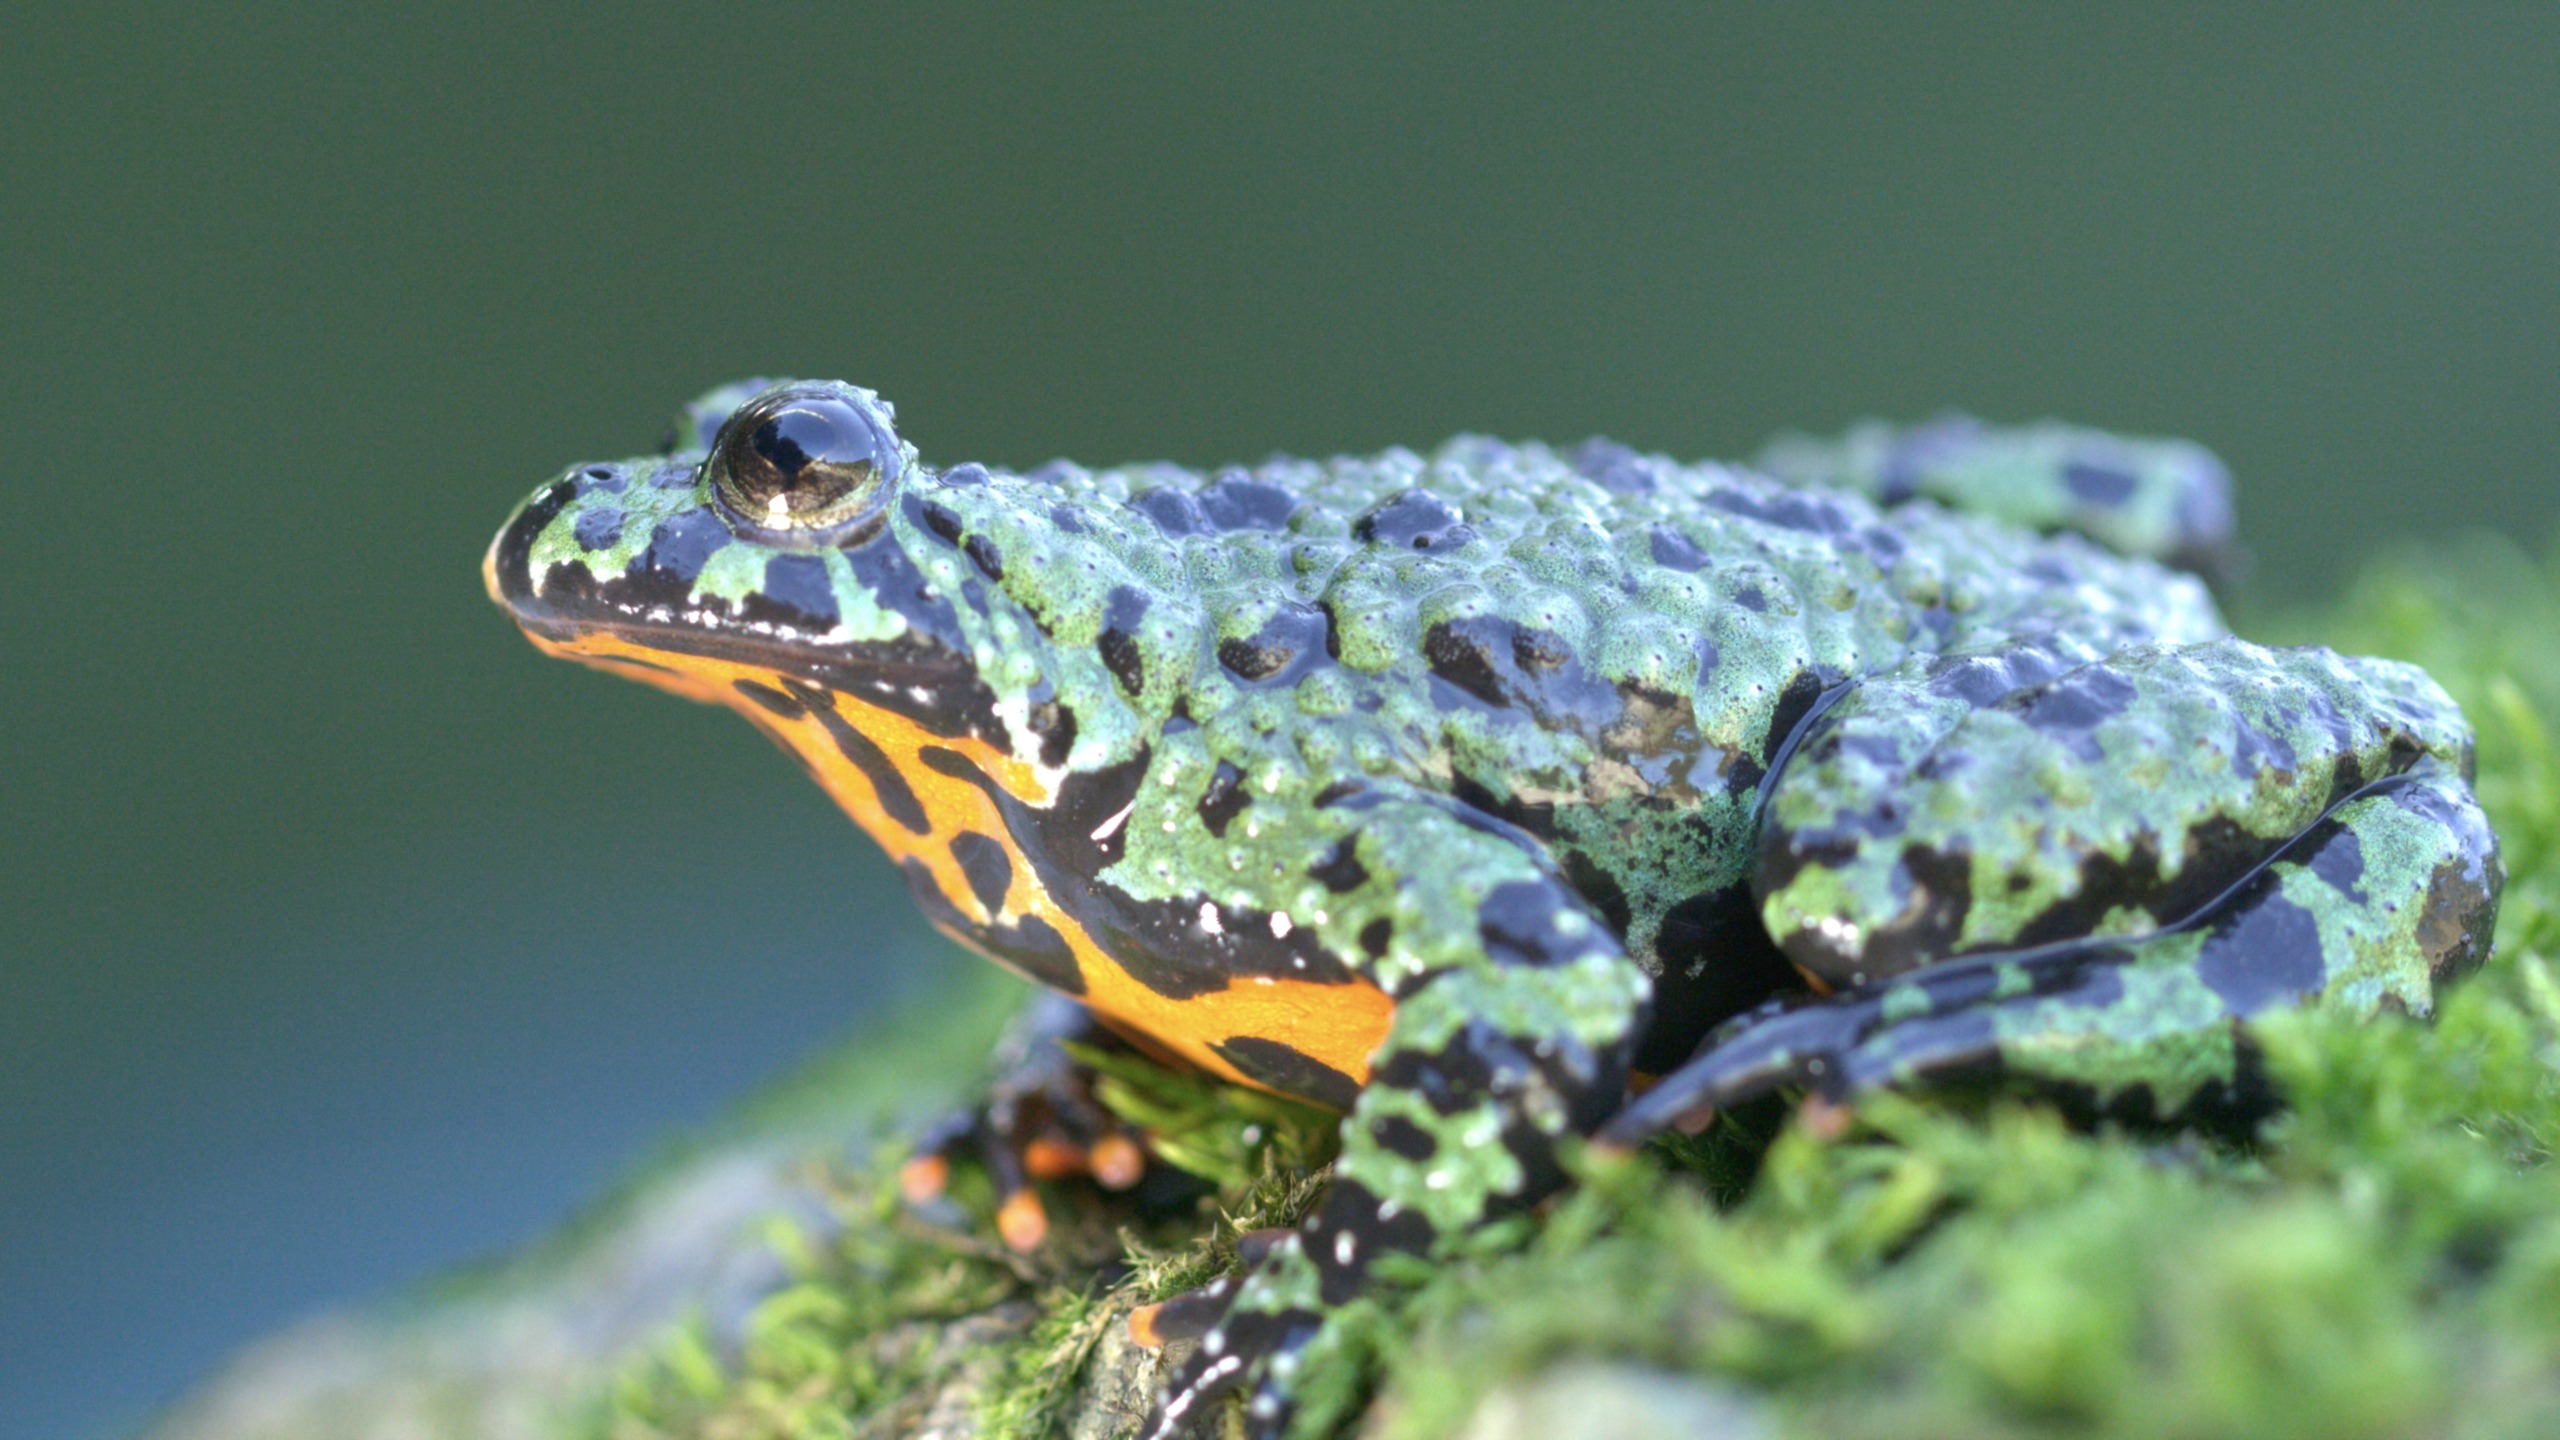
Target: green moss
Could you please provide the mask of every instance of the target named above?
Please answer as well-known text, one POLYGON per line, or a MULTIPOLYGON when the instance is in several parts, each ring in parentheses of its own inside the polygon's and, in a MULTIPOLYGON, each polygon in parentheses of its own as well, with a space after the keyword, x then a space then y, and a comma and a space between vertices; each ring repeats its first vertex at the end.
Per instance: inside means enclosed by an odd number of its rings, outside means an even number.
MULTIPOLYGON (((2488 543, 2377 567, 2330 613, 2259 624, 2256 633, 2420 661, 2460 699, 2480 731, 2480 789, 2504 840, 2511 877, 2495 961, 2453 993, 2438 1022, 2354 1024, 2299 1015, 2262 1027, 2263 1046, 2293 1108, 2246 1142, 2073 1128, 2035 1104, 1885 1095, 1817 1126, 1769 1110, 1614 1163, 1585 1162, 1580 1183, 1542 1218, 1494 1228, 1448 1263, 1405 1269, 1409 1287, 1346 1316, 1343 1357, 1306 1380, 1306 1432, 1335 1434, 1367 1410, 1372 1434, 1411 1440, 1455 1434, 1489 1390, 1576 1357, 1616 1359, 1718 1379, 1759 1397, 1784 1433, 1829 1436, 2499 1436, 2555 1433, 2560 1394, 2560 1026, 2560 566, 2488 543)), ((900 1433, 975 1363, 969 1405, 983 1435, 1060 1434, 1084 1364, 1131 1305, 1188 1287, 1230 1265, 1237 1231, 1291 1220, 1312 1199, 1327 1128, 1302 1111, 1125 1060, 1109 1064, 1108 1096, 1218 1186, 1200 1206, 1136 1214, 1059 1200, 1060 1243, 1029 1261, 990 1245, 982 1181, 954 1192, 976 1222, 938 1230, 898 1206, 884 1168, 834 1177, 843 1230, 822 1242, 798 1237, 800 1282, 763 1305, 737 1357, 723 1361, 690 1331, 632 1370, 593 1425, 598 1436, 845 1436, 900 1433)))

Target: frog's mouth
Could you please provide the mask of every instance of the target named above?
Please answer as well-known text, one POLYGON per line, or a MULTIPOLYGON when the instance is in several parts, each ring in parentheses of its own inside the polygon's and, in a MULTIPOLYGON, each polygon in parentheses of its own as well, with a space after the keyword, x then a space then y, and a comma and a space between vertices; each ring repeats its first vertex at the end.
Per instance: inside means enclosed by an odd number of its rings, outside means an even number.
POLYGON ((563 482, 530 498, 494 537, 481 566, 486 591, 539 649, 696 698, 734 705, 728 682, 709 679, 742 666, 886 703, 905 713, 967 728, 963 715, 993 707, 958 638, 957 622, 886 532, 849 552, 872 600, 906 618, 904 634, 879 642, 843 638, 831 596, 771 582, 736 603, 699 596, 691 574, 639 565, 602 580, 580 559, 559 560, 536 571, 531 559, 535 543, 575 496, 575 484, 563 482))

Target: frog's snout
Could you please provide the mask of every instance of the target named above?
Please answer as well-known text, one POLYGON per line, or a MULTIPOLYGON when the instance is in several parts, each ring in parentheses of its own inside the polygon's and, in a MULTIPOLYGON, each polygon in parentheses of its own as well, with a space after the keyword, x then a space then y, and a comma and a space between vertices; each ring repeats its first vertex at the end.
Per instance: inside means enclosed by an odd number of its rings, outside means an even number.
POLYGON ((509 600, 501 589, 498 571, 499 551, 514 523, 513 517, 492 539, 484 554, 480 569, 485 591, 492 602, 503 608, 509 608, 509 600))

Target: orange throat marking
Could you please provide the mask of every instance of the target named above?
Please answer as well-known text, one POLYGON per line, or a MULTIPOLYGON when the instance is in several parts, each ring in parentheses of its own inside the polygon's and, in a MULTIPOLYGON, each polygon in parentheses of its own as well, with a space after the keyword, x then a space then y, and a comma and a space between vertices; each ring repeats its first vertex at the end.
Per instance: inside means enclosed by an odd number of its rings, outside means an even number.
MULTIPOLYGON (((564 639, 528 635, 542 651, 642 681, 690 699, 734 708, 791 753, 849 816, 898 863, 917 862, 956 912, 993 927, 1036 916, 1064 938, 1081 972, 1086 992, 1077 998, 1109 1023, 1213 1074, 1259 1088, 1271 1088, 1240 1073, 1211 1047, 1245 1037, 1280 1043, 1365 1085, 1371 1056, 1386 1036, 1394 1002, 1369 983, 1329 984, 1265 977, 1241 977, 1220 990, 1179 999, 1145 986, 1098 946, 1078 921, 1055 902, 1005 824, 995 801, 978 786, 923 765, 920 751, 929 746, 961 753, 1014 797, 1037 808, 1054 799, 1032 766, 973 737, 940 737, 901 715, 829 691, 836 714, 879 748, 913 792, 929 824, 922 834, 892 819, 867 776, 843 753, 819 718, 781 716, 747 698, 737 681, 778 690, 786 675, 766 667, 652 649, 600 630, 564 639), (1010 887, 992 912, 979 900, 954 852, 952 843, 965 833, 997 840, 1013 864, 1010 887)), ((942 926, 955 939, 990 954, 966 931, 942 926)))

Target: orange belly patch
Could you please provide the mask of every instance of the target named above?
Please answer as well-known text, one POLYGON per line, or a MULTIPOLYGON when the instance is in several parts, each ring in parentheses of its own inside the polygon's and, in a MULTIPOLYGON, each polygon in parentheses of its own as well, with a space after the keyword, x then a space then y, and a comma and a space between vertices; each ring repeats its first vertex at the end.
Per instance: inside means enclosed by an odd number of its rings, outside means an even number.
MULTIPOLYGON (((740 681, 776 694, 795 687, 807 699, 810 686, 768 667, 647 648, 602 630, 562 639, 529 636, 542 651, 644 681, 683 697, 736 709, 796 757, 827 792, 895 861, 920 864, 956 912, 994 927, 1037 916, 1062 936, 1080 969, 1086 993, 1076 998, 1123 1032, 1143 1036, 1197 1067, 1238 1083, 1270 1088, 1240 1073, 1211 1047, 1246 1037, 1283 1044, 1365 1086, 1371 1056, 1384 1040, 1394 1002, 1367 981, 1326 985, 1276 977, 1237 977, 1219 991, 1177 998, 1150 989, 1110 957, 1053 898, 1015 842, 994 800, 974 783, 940 773, 920 761, 926 746, 959 752, 1024 805, 1045 806, 1054 798, 1033 766, 974 737, 938 736, 904 716, 832 691, 822 692, 837 716, 877 747, 923 809, 922 832, 892 816, 892 808, 815 715, 791 716, 755 702, 740 681), (1012 863, 1012 879, 1000 905, 991 911, 972 888, 952 846, 964 833, 988 837, 1001 845, 1012 863)), ((989 954, 965 931, 943 925, 956 940, 989 954)))

